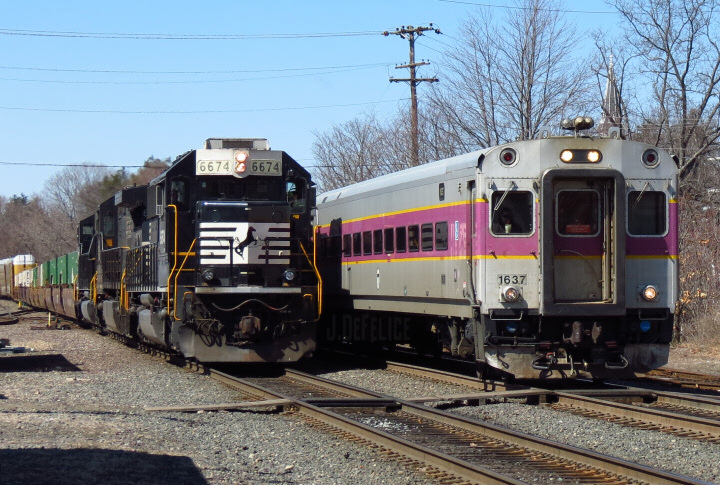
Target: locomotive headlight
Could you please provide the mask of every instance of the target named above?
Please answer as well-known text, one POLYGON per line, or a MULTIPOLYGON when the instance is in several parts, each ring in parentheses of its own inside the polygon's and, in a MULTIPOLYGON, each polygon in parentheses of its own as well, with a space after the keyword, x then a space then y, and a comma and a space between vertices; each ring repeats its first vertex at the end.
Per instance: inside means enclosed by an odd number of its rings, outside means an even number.
POLYGON ((214 271, 211 269, 206 269, 202 272, 202 276, 205 281, 209 282, 216 278, 215 277, 214 271))
POLYGON ((644 300, 649 301, 653 301, 657 300, 659 296, 659 292, 656 286, 650 285, 646 285, 648 286, 643 287, 641 291, 641 295, 644 300))
POLYGON ((287 269, 283 272, 283 278, 285 282, 290 283, 296 280, 298 274, 297 270, 291 268, 287 269))
POLYGON ((599 163, 602 159, 602 154, 599 150, 587 149, 566 149, 560 152, 560 159, 565 163, 599 163))
POLYGON ((595 163, 599 161, 601 157, 600 152, 596 150, 589 150, 587 153, 587 158, 589 162, 594 163, 595 163))
POLYGON ((504 301, 509 302, 516 302, 520 300, 521 296, 521 291, 517 287, 509 286, 502 289, 501 294, 504 301))

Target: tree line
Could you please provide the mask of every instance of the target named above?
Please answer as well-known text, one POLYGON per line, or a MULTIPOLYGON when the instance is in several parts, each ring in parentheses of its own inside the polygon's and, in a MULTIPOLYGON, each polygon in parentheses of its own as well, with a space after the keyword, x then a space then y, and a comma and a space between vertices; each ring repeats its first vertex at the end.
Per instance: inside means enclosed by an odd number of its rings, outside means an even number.
POLYGON ((31 254, 40 262, 52 259, 77 249, 77 226, 79 221, 94 212, 99 204, 127 186, 146 184, 170 166, 170 159, 157 159, 150 156, 136 172, 130 172, 124 169, 114 171, 106 167, 90 166, 69 166, 59 171, 45 182, 41 193, 29 196, 23 194, 6 197, 0 196, 0 226, 3 230, 0 234, 0 259, 22 254, 31 254))
MULTIPOLYGON (((650 143, 667 150, 676 158, 680 173, 679 186, 681 299, 676 309, 679 321, 676 337, 702 340, 715 335, 715 320, 720 312, 720 154, 720 0, 606 0, 606 4, 618 14, 620 34, 613 35, 601 29, 582 33, 568 21, 558 0, 517 0, 512 9, 479 8, 463 20, 459 31, 436 62, 439 82, 423 87, 419 115, 419 160, 424 163, 520 139, 532 139, 548 127, 557 135, 561 118, 588 114, 598 121, 603 115, 621 129, 622 138, 650 143), (616 97, 612 113, 602 104, 608 85, 616 97)), ((316 165, 314 174, 322 192, 412 166, 408 106, 400 105, 397 112, 384 119, 372 111, 314 134, 313 152, 316 165)))

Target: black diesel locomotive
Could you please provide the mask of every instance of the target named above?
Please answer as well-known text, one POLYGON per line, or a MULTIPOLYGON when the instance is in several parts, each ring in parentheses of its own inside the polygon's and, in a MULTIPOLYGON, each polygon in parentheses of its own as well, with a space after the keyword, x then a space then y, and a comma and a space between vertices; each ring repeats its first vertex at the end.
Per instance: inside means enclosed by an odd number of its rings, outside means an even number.
POLYGON ((78 316, 84 321, 139 340, 173 350, 203 362, 292 362, 315 351, 315 330, 319 307, 318 275, 315 269, 310 212, 315 202, 315 190, 308 172, 284 152, 270 150, 266 139, 208 139, 204 149, 190 151, 177 158, 169 169, 145 186, 126 188, 101 204, 97 211, 79 224, 79 253, 76 301, 78 316))

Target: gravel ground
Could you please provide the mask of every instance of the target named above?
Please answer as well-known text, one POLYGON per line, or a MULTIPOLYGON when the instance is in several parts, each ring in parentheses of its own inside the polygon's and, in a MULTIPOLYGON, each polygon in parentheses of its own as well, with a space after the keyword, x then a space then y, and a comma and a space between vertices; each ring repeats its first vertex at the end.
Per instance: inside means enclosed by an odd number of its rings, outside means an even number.
MULTIPOLYGON (((0 338, 10 338, 11 344, 35 349, 25 354, 0 354, 0 485, 40 484, 67 485, 73 484, 136 485, 146 483, 175 485, 232 484, 402 484, 425 485, 437 482, 350 442, 319 432, 297 417, 273 412, 149 413, 142 406, 213 404, 239 400, 238 394, 210 379, 175 367, 88 330, 30 330, 45 323, 47 315, 37 314, 38 320, 0 327, 0 338)), ((651 431, 643 431, 514 402, 452 410, 485 421, 623 458, 636 457, 636 461, 715 483, 720 482, 720 446, 651 431)), ((329 378, 384 392, 391 388, 399 397, 461 392, 468 390, 384 371, 351 370, 323 375, 329 378)), ((687 349, 674 353, 670 367, 711 373, 717 366, 710 355, 687 349)))
MULTIPOLYGON (((641 430, 600 420, 586 418, 546 407, 523 404, 520 400, 510 400, 476 407, 453 407, 446 410, 479 420, 562 443, 586 449, 713 483, 720 483, 720 445, 679 437, 662 432, 641 430)), ((325 377, 381 392, 393 389, 397 397, 404 398, 423 395, 447 394, 467 392, 467 389, 449 385, 426 383, 413 378, 386 371, 350 370, 330 374, 325 377)), ((695 357, 687 363, 681 357, 684 351, 670 361, 673 368, 711 374, 717 364, 712 360, 712 351, 693 350, 689 353, 695 357)), ((437 403, 444 406, 449 403, 437 403)))
POLYGON ((142 406, 154 406, 225 403, 240 399, 235 392, 204 376, 186 371, 126 347, 119 342, 89 330, 29 330, 46 322, 46 315, 38 314, 38 321, 0 327, 0 338, 10 338, 11 344, 35 349, 24 354, 0 354, 0 485, 66 485, 89 484, 117 485, 292 484, 399 484, 428 485, 436 482, 358 445, 318 431, 297 417, 270 412, 149 413, 142 406))

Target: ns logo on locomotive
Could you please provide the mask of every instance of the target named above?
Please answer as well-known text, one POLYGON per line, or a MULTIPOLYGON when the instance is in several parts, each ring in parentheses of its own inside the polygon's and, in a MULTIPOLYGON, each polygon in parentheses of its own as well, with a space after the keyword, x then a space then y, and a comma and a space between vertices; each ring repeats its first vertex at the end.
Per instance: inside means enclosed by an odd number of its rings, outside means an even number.
POLYGON ((38 308, 43 308, 203 362, 289 362, 312 354, 315 349, 316 322, 319 311, 319 278, 315 267, 310 209, 315 203, 315 189, 308 172, 284 152, 270 150, 266 139, 208 139, 204 149, 190 151, 177 158, 165 172, 145 186, 126 188, 101 204, 94 213, 80 222, 78 231, 79 251, 32 268, 11 259, 0 262, 0 292, 38 308))
MULTIPOLYGON (((668 359, 678 287, 677 166, 669 154, 650 145, 621 139, 616 128, 604 137, 582 134, 594 124, 591 118, 564 119, 562 127, 571 130, 570 136, 549 136, 548 130, 538 139, 518 141, 427 164, 327 192, 318 196, 316 243, 325 296, 319 338, 337 342, 353 342, 363 335, 362 322, 403 322, 403 343, 438 353, 444 346, 454 355, 475 360, 482 374, 507 374, 520 378, 629 377, 664 365, 668 359)), ((397 343, 393 332, 388 344, 397 343)))

